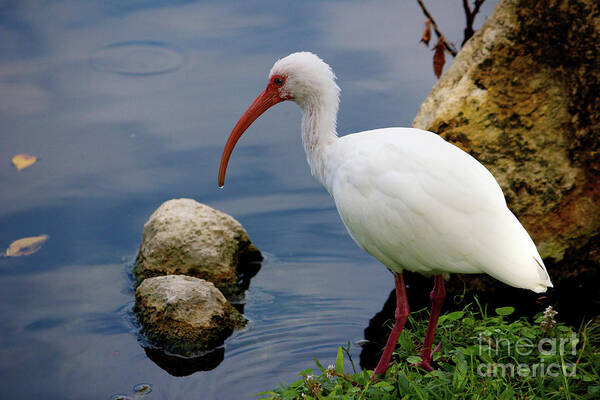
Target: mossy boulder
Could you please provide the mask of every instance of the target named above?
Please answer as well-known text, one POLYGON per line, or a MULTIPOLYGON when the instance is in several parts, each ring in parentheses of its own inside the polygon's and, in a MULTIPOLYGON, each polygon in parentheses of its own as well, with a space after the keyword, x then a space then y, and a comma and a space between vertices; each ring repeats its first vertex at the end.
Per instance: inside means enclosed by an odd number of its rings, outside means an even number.
POLYGON ((136 290, 134 311, 141 326, 141 331, 152 344, 159 346, 168 352, 188 357, 197 356, 222 344, 227 337, 237 328, 243 327, 247 321, 227 300, 219 290, 211 283, 201 279, 180 275, 169 275, 145 279, 136 290))
POLYGON ((413 123, 414 127, 433 131, 473 155, 491 171, 502 187, 509 205, 534 239, 553 279, 569 278, 599 270, 600 262, 600 84, 600 3, 596 0, 504 0, 476 34, 468 41, 422 105, 413 123))
POLYGON ((260 252, 251 242, 242 225, 231 216, 191 199, 175 199, 163 203, 151 216, 144 226, 141 246, 134 265, 133 271, 137 286, 146 278, 167 275, 186 275, 204 279, 211 282, 227 296, 235 295, 239 292, 238 281, 244 273, 244 268, 253 262, 263 260, 260 252))

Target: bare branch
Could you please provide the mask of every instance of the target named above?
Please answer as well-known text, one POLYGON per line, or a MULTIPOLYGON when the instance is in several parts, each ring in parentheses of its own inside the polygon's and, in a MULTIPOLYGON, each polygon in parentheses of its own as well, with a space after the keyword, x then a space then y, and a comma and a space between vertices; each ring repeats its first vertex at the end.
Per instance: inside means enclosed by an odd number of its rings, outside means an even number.
POLYGON ((463 7, 465 12, 466 20, 466 26, 464 30, 464 38, 461 44, 462 47, 465 44, 467 40, 473 36, 474 32, 473 26, 475 18, 485 0, 475 0, 473 5, 473 9, 471 10, 468 3, 468 0, 463 0, 463 7))
POLYGON ((468 2, 468 0, 463 0, 463 6, 465 13, 465 14, 467 17, 468 18, 470 16, 471 12, 468 2))
MULTIPOLYGON (((438 38, 443 38, 444 35, 441 33, 435 21, 429 12, 426 8, 422 0, 417 0, 417 1, 421 8, 424 14, 431 22, 433 26, 435 32, 438 38)), ((452 56, 456 56, 457 52, 457 51, 454 46, 450 43, 448 41, 444 40, 443 42, 445 47, 452 56)))
POLYGON ((474 4, 474 8, 472 13, 474 17, 479 11, 481 6, 485 1, 486 0, 476 0, 474 4))

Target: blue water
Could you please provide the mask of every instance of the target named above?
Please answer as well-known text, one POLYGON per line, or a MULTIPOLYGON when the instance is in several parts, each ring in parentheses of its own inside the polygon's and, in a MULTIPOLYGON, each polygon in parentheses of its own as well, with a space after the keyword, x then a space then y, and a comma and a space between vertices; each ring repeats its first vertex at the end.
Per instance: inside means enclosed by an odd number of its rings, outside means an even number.
MULTIPOLYGON (((333 66, 343 93, 338 128, 341 134, 385 126, 408 126, 435 81, 431 65, 432 53, 418 43, 424 19, 415 1, 340 1, 322 2, 230 1, 200 2, 194 1, 42 1, 4 1, 0 6, 0 204, 0 249, 21 237, 48 234, 49 239, 38 253, 22 258, 0 258, 0 398, 109 399, 116 394, 133 395, 136 384, 152 384, 148 399, 250 399, 253 394, 293 380, 297 372, 313 366, 313 356, 326 365, 334 359, 338 345, 361 340, 369 319, 380 310, 394 284, 389 272, 351 243, 327 193, 310 175, 300 141, 300 115, 296 105, 283 102, 257 121, 239 143, 230 161, 226 187, 219 191, 216 182, 219 157, 228 134, 243 111, 264 86, 273 61, 298 49, 316 52, 333 66), (133 296, 130 272, 146 219, 165 200, 189 196, 224 211, 239 219, 267 258, 246 295, 245 314, 251 321, 249 328, 227 339, 223 361, 214 369, 175 378, 147 356, 139 341, 130 314, 133 296), (38 162, 20 173, 9 163, 13 155, 24 152, 38 156, 38 162)), ((436 1, 430 7, 448 37, 460 44, 464 18, 459 2, 436 1)), ((481 15, 489 15, 496 1, 487 1, 481 15)))

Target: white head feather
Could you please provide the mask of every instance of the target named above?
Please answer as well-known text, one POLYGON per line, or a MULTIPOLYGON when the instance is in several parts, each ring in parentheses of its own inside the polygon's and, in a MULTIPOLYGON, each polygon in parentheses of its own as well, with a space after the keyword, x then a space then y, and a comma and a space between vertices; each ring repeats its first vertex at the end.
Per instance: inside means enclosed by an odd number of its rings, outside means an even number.
POLYGON ((268 77, 270 78, 274 75, 281 75, 286 77, 285 85, 280 89, 280 94, 288 96, 302 108, 318 108, 327 107, 329 112, 336 114, 339 102, 340 89, 335 82, 336 77, 329 65, 316 55, 309 52, 298 52, 289 55, 277 61, 273 66, 268 77))

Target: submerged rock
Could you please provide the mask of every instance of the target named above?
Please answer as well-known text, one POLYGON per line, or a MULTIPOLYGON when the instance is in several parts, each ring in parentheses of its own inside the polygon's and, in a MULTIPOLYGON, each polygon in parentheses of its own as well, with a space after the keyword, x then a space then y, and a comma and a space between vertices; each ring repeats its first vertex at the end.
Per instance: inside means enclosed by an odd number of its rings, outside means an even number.
POLYGON ((167 352, 182 355, 187 357, 196 356, 221 345, 228 336, 237 328, 244 326, 247 321, 227 300, 219 290, 211 283, 201 279, 180 275, 169 275, 145 279, 136 290, 134 311, 142 328, 142 333, 154 344, 164 348, 167 352))
POLYGON ((165 275, 181 274, 204 279, 213 283, 227 296, 238 293, 240 289, 237 285, 238 281, 246 272, 245 267, 255 273, 256 267, 251 265, 255 261, 263 260, 260 252, 251 242, 242 225, 231 216, 191 199, 178 199, 165 202, 154 212, 144 226, 141 246, 133 270, 137 286, 146 278, 165 275))
POLYGON ((600 89, 600 3, 596 0, 554 0, 542 2, 534 0, 504 0, 477 33, 468 41, 422 105, 412 126, 439 133, 442 137, 473 155, 491 171, 502 187, 509 205, 534 239, 558 289, 561 278, 582 277, 600 267, 600 89))

